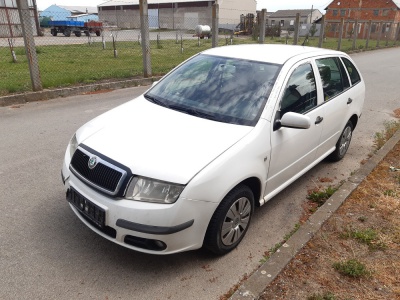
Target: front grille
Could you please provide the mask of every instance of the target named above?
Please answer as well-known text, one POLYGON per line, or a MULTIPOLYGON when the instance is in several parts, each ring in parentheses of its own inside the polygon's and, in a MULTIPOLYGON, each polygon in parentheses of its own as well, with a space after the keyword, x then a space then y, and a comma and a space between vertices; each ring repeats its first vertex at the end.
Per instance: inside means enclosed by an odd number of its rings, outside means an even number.
POLYGON ((112 195, 116 195, 121 187, 123 181, 126 176, 127 172, 124 170, 110 163, 96 155, 97 163, 93 169, 89 168, 89 159, 94 155, 85 149, 78 147, 73 156, 71 162, 71 171, 81 179, 88 184, 89 184, 105 193, 112 195))

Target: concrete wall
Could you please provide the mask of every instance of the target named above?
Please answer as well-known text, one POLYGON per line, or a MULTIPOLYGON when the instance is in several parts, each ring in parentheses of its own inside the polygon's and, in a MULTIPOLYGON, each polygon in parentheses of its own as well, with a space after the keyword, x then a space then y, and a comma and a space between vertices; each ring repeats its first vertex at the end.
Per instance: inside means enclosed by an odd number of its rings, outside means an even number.
MULTIPOLYGON (((199 7, 195 5, 190 7, 184 7, 178 3, 172 4, 169 8, 162 4, 158 9, 158 24, 159 28, 178 29, 193 29, 198 25, 207 25, 211 26, 212 10, 212 4, 215 1, 209 1, 207 6, 199 7)), ((129 6, 99 7, 99 20, 123 28, 140 28, 139 11, 139 7, 136 5, 129 6)), ((220 9, 219 14, 220 20, 220 24, 232 24, 237 25, 240 21, 240 15, 250 13, 256 14, 256 0, 218 0, 220 9)), ((155 9, 154 5, 149 5, 149 25, 157 23, 150 19, 155 17, 150 14, 150 10, 155 9)))

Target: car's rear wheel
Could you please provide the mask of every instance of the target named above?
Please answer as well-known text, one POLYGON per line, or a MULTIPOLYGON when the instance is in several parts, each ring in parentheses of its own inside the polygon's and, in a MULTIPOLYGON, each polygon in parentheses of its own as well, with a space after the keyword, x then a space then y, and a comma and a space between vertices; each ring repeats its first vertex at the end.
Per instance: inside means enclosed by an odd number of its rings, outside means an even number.
POLYGON ((348 121, 345 127, 342 132, 340 137, 336 145, 335 151, 331 153, 328 157, 328 159, 335 162, 341 160, 345 155, 346 154, 350 144, 352 136, 353 129, 354 127, 351 121, 348 121))
POLYGON ((239 185, 230 191, 220 204, 214 213, 209 224, 204 241, 203 247, 219 255, 227 253, 236 247, 241 241, 245 235, 248 229, 254 208, 254 197, 250 188, 245 185, 239 185))

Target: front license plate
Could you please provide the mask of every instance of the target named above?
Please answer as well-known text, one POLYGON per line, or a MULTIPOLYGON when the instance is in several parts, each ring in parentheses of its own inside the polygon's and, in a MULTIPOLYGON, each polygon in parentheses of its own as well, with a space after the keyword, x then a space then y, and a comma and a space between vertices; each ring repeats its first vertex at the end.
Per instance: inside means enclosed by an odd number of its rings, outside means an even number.
POLYGON ((80 194, 71 187, 67 195, 67 200, 82 214, 91 221, 97 226, 104 229, 105 223, 105 210, 101 208, 80 194))

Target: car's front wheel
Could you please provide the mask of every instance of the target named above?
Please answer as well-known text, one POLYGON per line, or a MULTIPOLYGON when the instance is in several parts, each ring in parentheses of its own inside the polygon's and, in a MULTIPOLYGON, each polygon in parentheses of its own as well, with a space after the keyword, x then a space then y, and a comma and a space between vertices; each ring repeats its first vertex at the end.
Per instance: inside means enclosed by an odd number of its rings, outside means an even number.
POLYGON ((254 207, 254 196, 250 188, 245 185, 238 185, 226 195, 214 213, 207 230, 203 246, 207 249, 217 254, 221 255, 227 253, 236 247, 241 241, 245 235, 249 226, 254 207))
POLYGON ((345 127, 342 132, 340 137, 336 145, 335 151, 331 153, 328 157, 328 159, 335 162, 341 160, 345 155, 346 154, 350 144, 354 127, 351 121, 348 121, 345 127))

